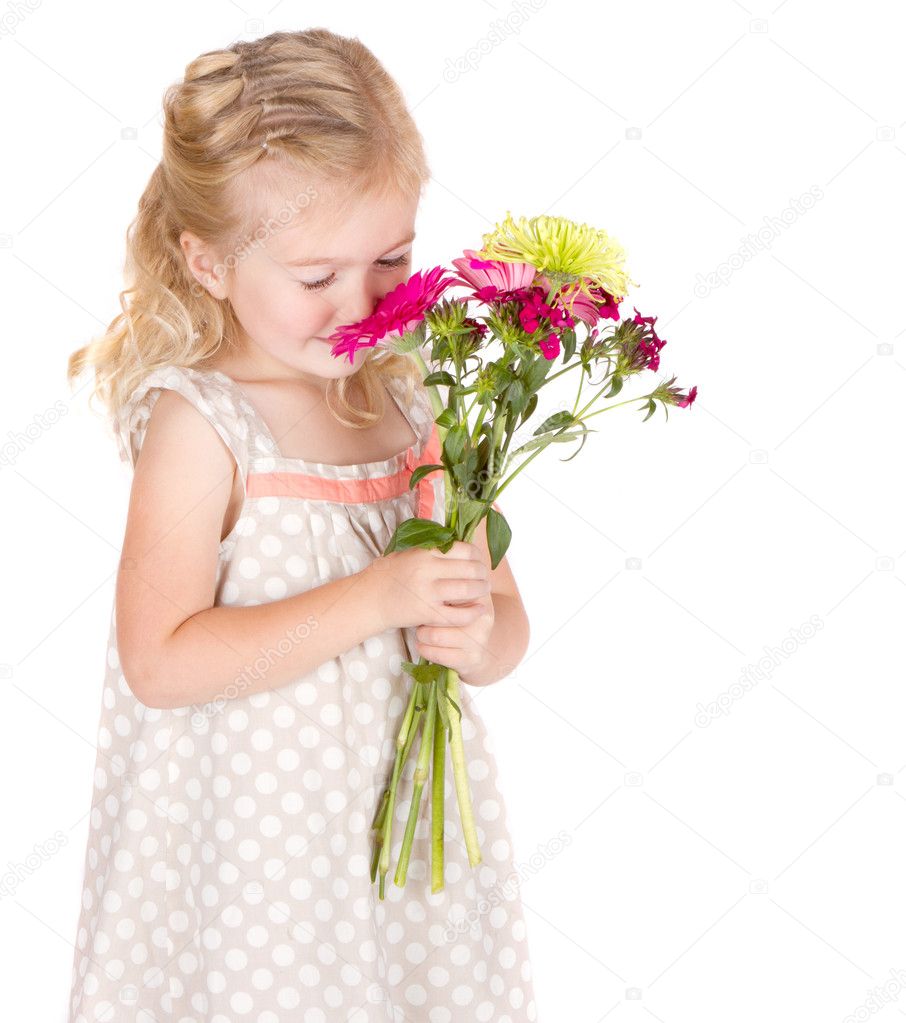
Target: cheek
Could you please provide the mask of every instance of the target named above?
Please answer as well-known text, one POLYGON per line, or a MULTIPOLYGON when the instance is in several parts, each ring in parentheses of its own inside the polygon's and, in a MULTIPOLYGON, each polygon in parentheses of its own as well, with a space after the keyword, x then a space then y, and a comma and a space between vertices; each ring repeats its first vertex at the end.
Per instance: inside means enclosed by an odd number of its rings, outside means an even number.
POLYGON ((335 322, 335 311, 329 303, 315 293, 306 293, 300 285, 290 284, 288 288, 268 289, 254 299, 254 316, 265 333, 295 341, 326 333, 335 322))
POLYGON ((335 324, 335 310, 327 289, 323 293, 307 291, 295 281, 287 281, 282 275, 272 276, 264 269, 255 264, 244 268, 234 281, 231 289, 230 300, 241 323, 252 336, 280 338, 296 341, 323 334, 335 324))

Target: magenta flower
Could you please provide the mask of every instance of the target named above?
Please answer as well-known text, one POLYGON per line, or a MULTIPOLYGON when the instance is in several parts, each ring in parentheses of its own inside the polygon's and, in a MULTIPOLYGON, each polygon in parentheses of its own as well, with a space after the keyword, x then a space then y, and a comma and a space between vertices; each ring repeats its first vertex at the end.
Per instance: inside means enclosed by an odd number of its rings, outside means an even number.
POLYGON ((463 257, 452 260, 459 273, 456 283, 472 288, 474 297, 483 302, 506 301, 517 296, 517 292, 530 288, 538 270, 531 264, 523 262, 506 262, 481 259, 475 249, 465 249, 463 257))
POLYGON ((644 359, 648 369, 657 370, 659 365, 659 352, 666 343, 666 339, 660 339, 655 332, 654 327, 657 317, 644 317, 640 315, 637 309, 633 307, 636 315, 631 322, 644 328, 638 345, 637 354, 644 359))
POLYGON ((354 359, 354 354, 359 348, 372 347, 381 342, 389 347, 389 342, 418 327, 424 320, 426 311, 435 304, 446 289, 457 282, 454 277, 446 276, 445 268, 438 266, 426 272, 418 271, 376 302, 371 314, 356 323, 338 327, 326 340, 335 342, 330 353, 335 356, 347 354, 351 363, 354 359))
POLYGON ((653 397, 661 400, 667 405, 682 407, 691 406, 697 395, 697 386, 693 386, 685 395, 680 388, 674 385, 676 379, 675 375, 660 385, 653 393, 653 397))
POLYGON ((619 320, 620 316, 617 300, 602 288, 591 288, 590 296, 581 291, 577 287, 573 289, 566 289, 557 296, 557 301, 567 309, 571 315, 592 326, 600 319, 608 319, 619 320))
POLYGON ((552 327, 560 329, 573 327, 575 322, 571 315, 561 307, 557 300, 553 306, 548 305, 545 300, 547 292, 544 288, 534 287, 523 293, 523 304, 519 314, 519 318, 524 330, 528 333, 532 333, 537 330, 540 319, 547 319, 552 327))
POLYGON ((555 333, 551 333, 548 338, 539 341, 539 347, 544 358, 550 361, 554 359, 559 355, 561 348, 559 336, 555 333))

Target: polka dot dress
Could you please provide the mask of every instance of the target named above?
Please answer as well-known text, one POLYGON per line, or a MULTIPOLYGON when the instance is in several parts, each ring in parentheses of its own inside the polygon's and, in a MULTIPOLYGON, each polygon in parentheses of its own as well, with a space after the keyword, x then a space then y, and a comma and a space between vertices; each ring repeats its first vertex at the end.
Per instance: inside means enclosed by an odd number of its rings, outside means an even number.
MULTIPOLYGON (((384 901, 370 875, 372 818, 393 766, 396 735, 410 687, 400 661, 417 659, 414 629, 387 629, 281 687, 245 695, 242 682, 257 677, 318 623, 307 623, 244 670, 218 701, 168 710, 148 708, 133 695, 116 654, 116 608, 112 608, 81 904, 74 954, 69 1023, 461 1023, 523 1023, 537 1019, 523 910, 491 741, 463 684, 463 738, 483 862, 472 868, 463 842, 448 747, 445 775, 445 888, 430 892, 430 790, 423 794, 405 887, 392 883, 410 805, 414 756, 402 773, 384 901)), ((409 490, 411 468, 437 460, 440 442, 423 386, 407 401, 404 381, 386 384, 418 439, 412 448, 383 461, 341 466, 284 458, 261 416, 235 381, 220 372, 168 367, 148 373, 130 397, 116 425, 121 457, 134 466, 154 402, 164 387, 178 391, 209 421, 237 460, 246 495, 237 524, 220 545, 215 604, 245 607, 284 598, 358 571, 382 552, 399 522, 416 514, 443 522, 443 478, 435 473, 409 490)))

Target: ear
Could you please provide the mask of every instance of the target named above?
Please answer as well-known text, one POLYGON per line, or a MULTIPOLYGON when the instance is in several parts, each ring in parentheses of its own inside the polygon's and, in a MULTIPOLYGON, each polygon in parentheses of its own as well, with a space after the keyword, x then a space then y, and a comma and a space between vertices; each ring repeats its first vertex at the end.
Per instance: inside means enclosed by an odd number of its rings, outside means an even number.
POLYGON ((211 247, 190 231, 184 230, 180 235, 179 240, 189 271, 202 287, 217 299, 224 299, 228 296, 223 282, 222 273, 218 274, 217 270, 223 270, 218 265, 215 254, 211 247))

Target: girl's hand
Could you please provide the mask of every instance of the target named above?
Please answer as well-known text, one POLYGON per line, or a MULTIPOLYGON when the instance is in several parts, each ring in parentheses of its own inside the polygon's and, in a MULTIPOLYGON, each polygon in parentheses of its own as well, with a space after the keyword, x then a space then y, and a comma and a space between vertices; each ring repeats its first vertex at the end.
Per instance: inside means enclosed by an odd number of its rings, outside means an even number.
POLYGON ((468 681, 470 675, 482 666, 490 655, 489 644, 495 620, 495 611, 491 594, 486 594, 465 605, 476 609, 477 617, 472 621, 461 626, 443 625, 420 625, 416 630, 416 653, 436 663, 454 669, 464 681, 468 681))
POLYGON ((479 547, 470 542, 456 540, 447 552, 434 548, 411 548, 392 552, 374 559, 360 574, 370 582, 377 613, 387 628, 415 627, 422 624, 464 626, 471 624, 484 610, 473 603, 491 593, 490 570, 479 547))

